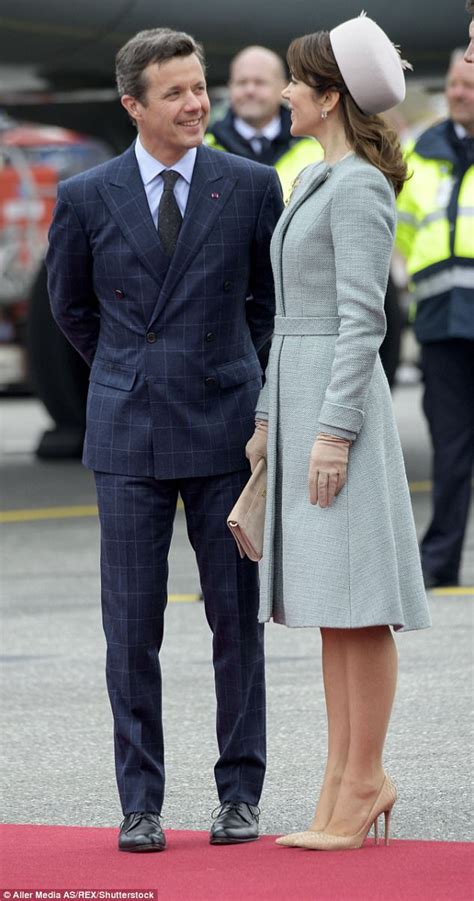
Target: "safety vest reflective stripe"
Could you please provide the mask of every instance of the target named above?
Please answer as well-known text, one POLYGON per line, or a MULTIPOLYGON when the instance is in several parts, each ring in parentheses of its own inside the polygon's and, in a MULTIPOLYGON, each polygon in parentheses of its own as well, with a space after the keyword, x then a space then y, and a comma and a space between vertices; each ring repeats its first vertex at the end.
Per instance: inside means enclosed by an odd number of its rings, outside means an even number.
POLYGON ((432 298, 448 292, 457 287, 474 290, 474 269, 458 266, 454 266, 449 269, 432 275, 425 278, 418 279, 414 285, 414 291, 415 299, 419 302, 428 298, 432 298))
MULTIPOLYGON (((398 211, 398 222, 401 223, 401 222, 420 227, 435 221, 446 219, 446 214, 444 210, 438 210, 426 215, 420 220, 415 216, 405 211, 398 211)), ((458 217, 474 217, 474 207, 464 206, 458 208, 458 217)))
POLYGON ((397 232, 397 243, 401 251, 407 258, 407 271, 411 275, 421 272, 437 263, 450 260, 452 256, 466 258, 474 258, 474 242, 472 238, 473 226, 473 218, 471 214, 457 217, 455 226, 453 251, 451 248, 451 240, 452 236, 450 223, 442 210, 427 214, 422 221, 407 221, 405 213, 404 222, 400 217, 397 232))
POLYGON ((402 223, 406 223, 415 226, 419 223, 415 215, 413 215, 403 211, 398 211, 397 218, 398 224, 402 223))
MULTIPOLYGON (((427 215, 417 224, 421 227, 431 222, 445 219, 446 215, 444 210, 438 210, 427 215)), ((474 217, 474 207, 458 207, 458 217, 474 217)), ((414 218, 410 216, 410 220, 416 222, 414 218)), ((404 221, 408 221, 406 217, 404 221)))
MULTIPOLYGON (((407 270, 410 276, 418 273, 442 261, 449 261, 451 257, 450 242, 450 229, 447 217, 443 216, 435 221, 425 223, 424 227, 415 229, 410 246, 411 252, 407 261, 407 270)), ((458 252, 458 256, 466 255, 458 252)))
POLYGON ((455 229, 453 254, 451 250, 450 238, 451 238, 450 224, 444 216, 439 217, 433 216, 432 220, 425 222, 423 228, 415 232, 412 241, 412 252, 407 261, 407 270, 410 276, 416 275, 436 264, 445 262, 449 264, 453 257, 470 259, 474 257, 474 243, 472 239, 473 226, 471 217, 458 218, 455 229))

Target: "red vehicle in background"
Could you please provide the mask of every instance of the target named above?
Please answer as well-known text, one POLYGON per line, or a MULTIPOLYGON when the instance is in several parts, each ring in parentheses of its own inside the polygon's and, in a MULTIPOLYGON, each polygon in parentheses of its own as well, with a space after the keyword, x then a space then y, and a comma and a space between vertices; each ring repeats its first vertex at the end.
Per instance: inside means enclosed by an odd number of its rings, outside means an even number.
POLYGON ((53 433, 46 433, 37 452, 44 456, 65 456, 69 445, 72 456, 80 452, 84 427, 85 399, 87 387, 87 368, 56 327, 49 310, 44 262, 48 230, 55 202, 58 181, 97 164, 111 157, 112 151, 102 142, 63 128, 15 122, 6 117, 0 117, 0 391, 35 391, 42 400, 57 426, 53 433))

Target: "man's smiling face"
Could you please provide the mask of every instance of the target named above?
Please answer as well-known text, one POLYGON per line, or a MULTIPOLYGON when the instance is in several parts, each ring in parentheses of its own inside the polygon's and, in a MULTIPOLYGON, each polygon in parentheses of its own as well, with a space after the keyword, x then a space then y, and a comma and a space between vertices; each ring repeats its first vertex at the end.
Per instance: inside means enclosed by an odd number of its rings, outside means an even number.
POLYGON ((122 104, 135 120, 143 145, 151 154, 168 166, 172 165, 190 149, 202 143, 209 118, 210 105, 204 72, 198 57, 194 54, 185 57, 179 56, 160 64, 156 63, 151 64, 143 71, 142 78, 147 87, 142 102, 128 95, 122 97, 122 104))

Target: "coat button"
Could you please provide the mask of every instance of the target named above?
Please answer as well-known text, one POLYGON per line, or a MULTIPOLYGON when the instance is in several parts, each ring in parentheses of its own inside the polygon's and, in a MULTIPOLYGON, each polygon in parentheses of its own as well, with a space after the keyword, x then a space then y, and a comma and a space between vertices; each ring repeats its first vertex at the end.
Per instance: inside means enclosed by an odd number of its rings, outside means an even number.
POLYGON ((152 332, 148 332, 150 333, 147 333, 146 338, 147 343, 152 344, 156 342, 157 338, 156 333, 152 332))
POLYGON ((124 298, 125 295, 123 291, 122 290, 117 288, 118 289, 114 289, 114 293, 116 297, 120 299, 124 298))
POLYGON ((226 293, 232 290, 233 284, 231 281, 225 281, 223 285, 223 289, 226 293))
POLYGON ((215 340, 215 334, 212 332, 208 332, 205 336, 205 341, 207 342, 211 342, 215 340))
POLYGON ((217 381, 215 377, 210 376, 205 378, 205 384, 208 386, 213 386, 217 384, 217 381))

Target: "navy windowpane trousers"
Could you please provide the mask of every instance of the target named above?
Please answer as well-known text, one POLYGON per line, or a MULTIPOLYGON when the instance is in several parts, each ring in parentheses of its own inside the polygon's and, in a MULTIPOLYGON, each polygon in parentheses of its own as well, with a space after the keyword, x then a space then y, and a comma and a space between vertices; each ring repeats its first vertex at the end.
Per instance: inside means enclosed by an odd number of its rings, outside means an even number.
POLYGON ((165 780, 159 655, 162 642, 167 593, 168 555, 179 492, 183 500, 189 537, 197 557, 206 616, 213 634, 213 657, 217 703, 217 735, 219 755, 214 772, 220 801, 236 800, 258 804, 265 772, 265 701, 263 625, 258 623, 258 565, 240 559, 225 520, 249 475, 247 469, 218 476, 172 480, 162 480, 95 472, 101 529, 102 616, 107 645, 106 679, 114 720, 116 776, 123 812, 162 810, 165 780))

